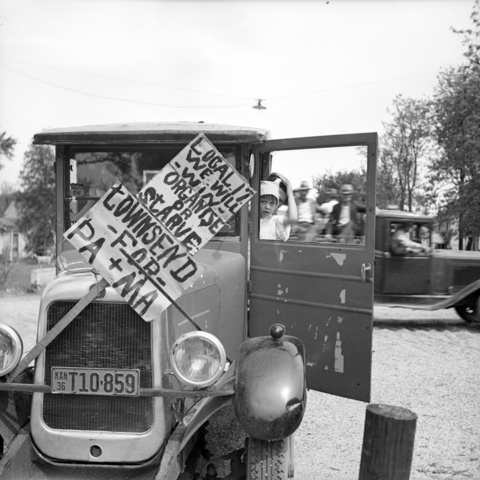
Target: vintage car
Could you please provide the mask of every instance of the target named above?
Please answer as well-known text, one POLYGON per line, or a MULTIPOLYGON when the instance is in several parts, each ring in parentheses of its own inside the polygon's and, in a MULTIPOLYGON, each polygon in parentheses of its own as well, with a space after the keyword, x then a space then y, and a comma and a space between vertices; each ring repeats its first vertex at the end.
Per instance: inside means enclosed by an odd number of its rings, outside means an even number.
POLYGON ((375 263, 374 298, 376 304, 387 306, 432 310, 447 308, 454 308, 460 317, 467 322, 480 322, 480 252, 464 251, 457 251, 446 249, 437 249, 431 241, 435 234, 433 217, 415 214, 392 209, 377 210, 375 242, 375 263), (395 254, 392 248, 392 236, 399 224, 409 224, 411 239, 426 246, 428 250, 421 253, 408 252, 402 255, 395 254))
MULTIPOLYGON (((46 130, 34 136, 34 144, 56 146, 56 236, 57 278, 42 291, 36 346, 22 358, 22 340, 11 326, 0 324, 0 433, 4 446, 0 470, 1 479, 167 479, 214 478, 281 479, 293 477, 293 437, 306 411, 306 388, 367 402, 370 396, 373 301, 373 277, 375 218, 375 182, 377 134, 370 133, 271 140, 267 130, 211 124, 182 122, 178 123, 123 124, 46 130), (137 285, 130 281, 120 293, 92 265, 101 243, 78 249, 71 244, 84 225, 91 225, 94 209, 102 204, 111 209, 111 197, 126 187, 125 226, 112 252, 111 269, 120 269, 113 256, 140 241, 157 242, 156 237, 136 228, 138 218, 126 206, 134 194, 145 203, 149 197, 140 191, 200 135, 205 136, 255 193, 273 169, 294 176, 308 164, 321 168, 346 158, 363 165, 367 183, 365 228, 362 238, 341 243, 264 240, 259 237, 259 194, 233 215, 193 257, 202 274, 158 316, 147 322, 139 313, 137 285), (229 432, 228 440, 215 426, 229 432)), ((207 177, 215 167, 211 156, 189 157, 196 174, 207 177)), ((178 229, 194 210, 182 209, 192 197, 179 193, 176 201, 178 229)), ((152 263, 160 264, 167 252, 158 250, 152 263)), ((182 172, 182 189, 194 184, 182 172)), ((167 269, 173 253, 161 266, 167 269)), ((138 251, 127 257, 134 263, 138 251)), ((225 200, 230 194, 225 180, 225 200)), ((142 274, 154 275, 146 266, 142 274)), ((162 203, 162 191, 154 197, 162 203)))

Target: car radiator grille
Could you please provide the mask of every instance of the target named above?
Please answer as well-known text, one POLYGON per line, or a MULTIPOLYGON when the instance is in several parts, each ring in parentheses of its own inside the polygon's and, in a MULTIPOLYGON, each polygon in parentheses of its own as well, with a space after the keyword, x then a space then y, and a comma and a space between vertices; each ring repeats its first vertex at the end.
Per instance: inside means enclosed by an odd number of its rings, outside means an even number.
MULTIPOLYGON (((144 321, 128 304, 98 303, 90 303, 46 349, 45 376, 45 384, 51 385, 51 367, 134 369, 140 369, 140 388, 152 388, 151 333, 150 324, 144 321)), ((54 429, 105 431, 141 433, 147 431, 153 424, 153 400, 149 397, 135 397, 59 394, 44 394, 43 418, 46 425, 54 429)), ((53 328, 77 302, 54 302, 49 308, 47 314, 47 331, 53 328)))

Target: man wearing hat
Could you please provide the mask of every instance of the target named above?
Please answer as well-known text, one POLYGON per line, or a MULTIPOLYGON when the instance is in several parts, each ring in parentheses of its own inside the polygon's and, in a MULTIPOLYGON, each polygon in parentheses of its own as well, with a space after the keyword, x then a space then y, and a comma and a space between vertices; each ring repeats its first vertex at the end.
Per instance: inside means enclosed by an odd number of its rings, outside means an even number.
POLYGON ((302 181, 300 187, 295 191, 299 193, 296 201, 298 219, 293 229, 293 233, 297 235, 298 239, 311 242, 316 240, 317 232, 316 201, 306 197, 311 188, 307 181, 302 181))
POLYGON ((361 230, 359 222, 359 213, 365 213, 366 209, 365 207, 353 202, 353 194, 354 190, 352 185, 348 184, 344 184, 341 188, 341 198, 340 203, 334 205, 330 217, 329 223, 327 229, 327 234, 331 234, 335 236, 344 236, 353 237, 361 235, 361 230))

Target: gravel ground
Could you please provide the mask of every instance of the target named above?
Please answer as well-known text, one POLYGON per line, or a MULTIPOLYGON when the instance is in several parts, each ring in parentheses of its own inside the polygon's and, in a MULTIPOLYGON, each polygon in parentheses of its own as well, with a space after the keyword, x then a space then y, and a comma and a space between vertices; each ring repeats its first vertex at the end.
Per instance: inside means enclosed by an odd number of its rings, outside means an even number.
MULTIPOLYGON (((374 325, 371 403, 389 404, 410 409, 418 415, 412 468, 410 480, 480 479, 480 380, 480 325, 469 325, 458 319, 453 311, 428 312, 376 307, 374 325)), ((357 480, 360 464, 366 404, 361 402, 310 391, 304 421, 295 435, 295 480, 357 480)), ((35 325, 40 295, 4 296, 0 298, 0 320, 17 328, 26 341, 25 350, 31 349, 35 340, 35 325)))
MULTIPOLYGON (((480 479, 480 384, 479 380, 480 362, 480 325, 469 326, 457 318, 453 311, 444 311, 432 313, 376 307, 375 312, 375 325, 373 339, 372 385, 371 403, 387 404, 410 409, 418 415, 410 480, 455 479, 480 479)), ((309 392, 307 410, 303 423, 296 434, 295 451, 295 479, 349 480, 358 479, 366 408, 364 403, 315 392, 309 392)))
POLYGON ((36 339, 36 323, 38 315, 41 294, 24 294, 16 295, 6 294, 2 292, 0 295, 0 321, 15 328, 21 336, 24 343, 24 353, 30 350, 35 345, 36 339))

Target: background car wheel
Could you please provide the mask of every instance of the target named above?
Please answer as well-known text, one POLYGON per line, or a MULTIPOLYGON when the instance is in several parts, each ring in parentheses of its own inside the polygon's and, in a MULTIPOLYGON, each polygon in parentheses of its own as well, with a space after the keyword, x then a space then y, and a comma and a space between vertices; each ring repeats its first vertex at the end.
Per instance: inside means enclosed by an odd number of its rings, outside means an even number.
POLYGON ((293 478, 293 436, 284 439, 273 441, 265 441, 250 437, 248 442, 247 480, 285 480, 289 478, 293 478))
POLYGON ((476 306, 457 306, 459 307, 454 307, 458 315, 464 320, 469 323, 477 321, 477 322, 480 321, 478 309, 476 306))

